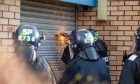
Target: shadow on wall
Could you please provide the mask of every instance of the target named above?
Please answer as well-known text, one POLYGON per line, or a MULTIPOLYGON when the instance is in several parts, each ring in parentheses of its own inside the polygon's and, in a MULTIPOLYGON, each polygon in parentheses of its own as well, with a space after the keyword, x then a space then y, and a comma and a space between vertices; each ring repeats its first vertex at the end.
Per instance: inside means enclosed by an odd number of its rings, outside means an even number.
POLYGON ((42 80, 42 77, 38 74, 37 74, 34 72, 33 72, 30 70, 28 65, 22 60, 16 56, 10 58, 9 59, 7 55, 7 57, 2 57, 1 55, 0 60, 0 83, 3 84, 51 84, 49 83, 48 83, 46 79, 44 81, 44 77, 42 80))

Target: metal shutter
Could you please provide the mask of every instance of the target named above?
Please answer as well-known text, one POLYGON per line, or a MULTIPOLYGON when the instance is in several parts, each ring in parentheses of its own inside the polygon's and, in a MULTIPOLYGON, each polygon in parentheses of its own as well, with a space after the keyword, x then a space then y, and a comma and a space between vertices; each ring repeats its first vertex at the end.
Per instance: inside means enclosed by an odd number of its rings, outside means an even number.
POLYGON ((43 42, 41 46, 38 50, 38 55, 46 58, 49 62, 56 76, 57 80, 62 76, 62 73, 64 69, 64 64, 60 60, 63 50, 64 46, 59 43, 55 38, 55 34, 64 30, 65 31, 72 31, 75 27, 75 7, 70 5, 62 4, 52 4, 37 2, 21 0, 21 24, 25 24, 27 23, 32 24, 38 27, 38 29, 41 35, 42 32, 45 33, 45 34, 47 38, 45 42, 43 42))

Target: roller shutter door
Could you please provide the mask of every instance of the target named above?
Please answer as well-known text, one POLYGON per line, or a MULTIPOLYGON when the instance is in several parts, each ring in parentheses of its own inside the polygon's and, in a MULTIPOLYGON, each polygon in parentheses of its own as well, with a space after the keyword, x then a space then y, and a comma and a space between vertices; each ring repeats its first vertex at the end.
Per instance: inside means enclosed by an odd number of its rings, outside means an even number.
POLYGON ((56 4, 37 2, 22 0, 21 1, 21 24, 25 24, 27 23, 32 24, 38 27, 39 32, 41 33, 45 33, 45 34, 47 38, 45 42, 43 42, 41 46, 38 50, 38 55, 42 57, 45 57, 49 62, 51 66, 52 67, 57 79, 59 79, 61 76, 64 69, 64 64, 60 60, 63 51, 64 45, 57 41, 55 37, 55 34, 62 31, 72 31, 75 27, 75 7, 71 5, 61 4, 56 4))

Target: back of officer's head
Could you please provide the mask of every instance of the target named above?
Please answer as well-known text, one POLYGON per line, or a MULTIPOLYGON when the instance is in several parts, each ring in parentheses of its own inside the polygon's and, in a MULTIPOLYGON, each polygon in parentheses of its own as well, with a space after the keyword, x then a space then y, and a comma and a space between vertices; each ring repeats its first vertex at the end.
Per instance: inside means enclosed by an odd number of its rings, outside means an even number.
POLYGON ((139 50, 140 50, 140 26, 135 32, 135 47, 136 51, 139 50))
POLYGON ((92 36, 91 32, 87 31, 89 30, 83 29, 78 30, 75 34, 75 41, 78 49, 82 49, 93 45, 94 41, 94 37, 92 36))
POLYGON ((37 46, 38 48, 38 44, 39 40, 38 42, 39 38, 39 32, 38 32, 36 27, 32 25, 26 24, 24 25, 22 25, 18 27, 16 31, 14 41, 15 39, 16 47, 17 47, 16 51, 17 55, 21 57, 26 61, 30 62, 36 59, 35 51, 34 51, 37 46))

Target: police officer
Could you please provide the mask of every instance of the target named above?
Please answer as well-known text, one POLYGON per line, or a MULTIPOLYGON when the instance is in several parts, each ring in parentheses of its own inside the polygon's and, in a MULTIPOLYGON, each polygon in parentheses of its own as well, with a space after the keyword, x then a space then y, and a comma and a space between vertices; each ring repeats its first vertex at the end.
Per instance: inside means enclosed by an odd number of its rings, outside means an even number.
POLYGON ((120 76, 119 84, 140 84, 140 28, 138 28, 135 33, 135 52, 129 55, 128 56, 128 57, 125 62, 120 76))
POLYGON ((59 84, 110 84, 110 78, 107 65, 105 63, 102 59, 99 59, 99 56, 93 46, 94 41, 94 37, 92 36, 91 32, 85 29, 81 29, 72 34, 71 39, 71 46, 73 46, 73 49, 76 50, 77 53, 74 59, 70 62, 66 68, 66 69, 63 74, 63 76, 60 81, 59 84))
POLYGON ((32 25, 26 24, 25 25, 21 25, 16 31, 14 40, 15 40, 16 45, 17 49, 16 47, 17 50, 16 51, 18 56, 21 57, 28 66, 28 69, 35 73, 36 75, 41 77, 42 84, 56 84, 56 82, 53 72, 52 73, 51 68, 47 61, 43 58, 39 57, 38 58, 36 54, 37 50, 37 49, 40 45, 40 42, 42 41, 40 41, 42 37, 39 36, 39 33, 36 27, 32 25))
MULTIPOLYGON (((108 66, 109 62, 109 58, 107 53, 107 49, 108 50, 105 42, 99 39, 99 35, 97 31, 93 29, 86 29, 90 31, 95 38, 95 43, 94 41, 93 48, 94 46, 101 59, 103 59, 106 63, 108 66)), ((65 48, 63 54, 61 58, 64 63, 67 64, 73 59, 70 58, 70 54, 71 52, 69 50, 69 46, 65 46, 67 47, 65 48)), ((75 53, 74 56, 75 58, 75 53)), ((74 31, 73 30, 73 32, 74 32, 74 31)))
POLYGON ((103 40, 99 39, 99 34, 96 30, 92 29, 88 29, 92 34, 95 38, 95 43, 93 44, 93 48, 94 46, 101 59, 103 59, 106 63, 108 66, 109 62, 109 58, 107 52, 108 51, 107 46, 105 42, 103 40))

